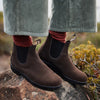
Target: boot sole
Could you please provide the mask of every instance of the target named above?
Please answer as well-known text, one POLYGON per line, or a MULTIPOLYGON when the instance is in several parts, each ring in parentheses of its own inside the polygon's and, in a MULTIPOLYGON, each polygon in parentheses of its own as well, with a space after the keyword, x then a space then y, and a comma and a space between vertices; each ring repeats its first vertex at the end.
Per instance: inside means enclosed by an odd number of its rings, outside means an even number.
POLYGON ((51 63, 47 61, 42 59, 43 62, 51 69, 57 74, 64 80, 72 84, 73 86, 73 84, 86 85, 87 82, 82 82, 74 80, 73 80, 70 78, 64 75, 61 71, 61 70, 51 63))
POLYGON ((60 88, 62 85, 54 86, 48 86, 40 85, 40 84, 33 81, 29 79, 26 75, 22 73, 17 70, 16 71, 16 67, 15 69, 11 64, 11 69, 16 75, 21 76, 24 78, 30 83, 34 86, 41 89, 49 91, 52 91, 60 88))

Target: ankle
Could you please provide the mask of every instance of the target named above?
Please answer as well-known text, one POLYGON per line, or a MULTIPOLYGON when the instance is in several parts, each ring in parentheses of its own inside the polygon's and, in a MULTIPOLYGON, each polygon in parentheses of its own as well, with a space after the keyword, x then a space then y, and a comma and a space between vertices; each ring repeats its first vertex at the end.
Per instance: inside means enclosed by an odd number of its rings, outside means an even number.
POLYGON ((52 39, 52 41, 50 49, 50 55, 55 58, 57 58, 60 54, 63 48, 65 43, 63 43, 55 39, 52 39))
POLYGON ((53 39, 60 41, 60 42, 65 43, 66 41, 66 32, 58 32, 49 30, 49 33, 53 39))
POLYGON ((18 36, 14 35, 13 38, 14 43, 16 46, 25 47, 30 47, 31 46, 33 41, 32 42, 32 37, 30 36, 18 36))
POLYGON ((26 62, 28 52, 29 48, 30 47, 26 47, 18 46, 15 44, 13 45, 16 47, 16 51, 19 62, 24 63, 26 62))

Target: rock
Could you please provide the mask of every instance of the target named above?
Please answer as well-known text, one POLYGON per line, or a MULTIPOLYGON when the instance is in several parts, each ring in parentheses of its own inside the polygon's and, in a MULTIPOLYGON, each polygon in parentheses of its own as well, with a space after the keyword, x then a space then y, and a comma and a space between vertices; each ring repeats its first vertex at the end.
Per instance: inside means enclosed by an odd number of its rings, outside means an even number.
POLYGON ((56 90, 52 91, 45 91, 41 89, 37 88, 33 86, 29 83, 23 78, 16 75, 10 70, 9 70, 5 72, 4 71, 1 75, 0 73, 0 100, 88 100, 86 95, 85 94, 85 90, 84 92, 83 87, 78 86, 74 86, 66 82, 63 82, 63 83, 62 87, 56 90))

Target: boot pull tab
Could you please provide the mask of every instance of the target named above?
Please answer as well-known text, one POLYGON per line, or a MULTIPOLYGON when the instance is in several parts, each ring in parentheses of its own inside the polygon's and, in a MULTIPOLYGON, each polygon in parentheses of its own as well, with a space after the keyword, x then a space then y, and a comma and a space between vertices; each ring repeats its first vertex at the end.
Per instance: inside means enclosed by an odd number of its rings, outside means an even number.
POLYGON ((33 43, 33 45, 37 45, 41 43, 41 39, 37 39, 39 40, 35 40, 33 43))
POLYGON ((77 37, 77 33, 74 33, 69 41, 71 41, 71 42, 75 40, 77 37))
POLYGON ((69 44, 77 38, 77 34, 76 36, 77 33, 74 33, 70 39, 66 41, 67 46, 69 46, 69 44))

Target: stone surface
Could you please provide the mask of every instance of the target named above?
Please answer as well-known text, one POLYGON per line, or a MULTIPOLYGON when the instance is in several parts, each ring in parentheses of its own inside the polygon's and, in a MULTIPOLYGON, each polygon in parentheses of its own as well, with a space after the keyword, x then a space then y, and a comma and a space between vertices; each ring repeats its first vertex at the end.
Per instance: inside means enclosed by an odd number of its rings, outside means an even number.
POLYGON ((8 71, 2 72, 0 75, 0 100, 88 100, 86 95, 84 94, 86 94, 84 90, 83 92, 83 87, 77 86, 73 86, 66 82, 63 82, 63 83, 62 87, 54 91, 45 91, 41 89, 37 88, 33 86, 29 83, 23 78, 18 76, 11 72, 13 71, 9 70, 8 71))

